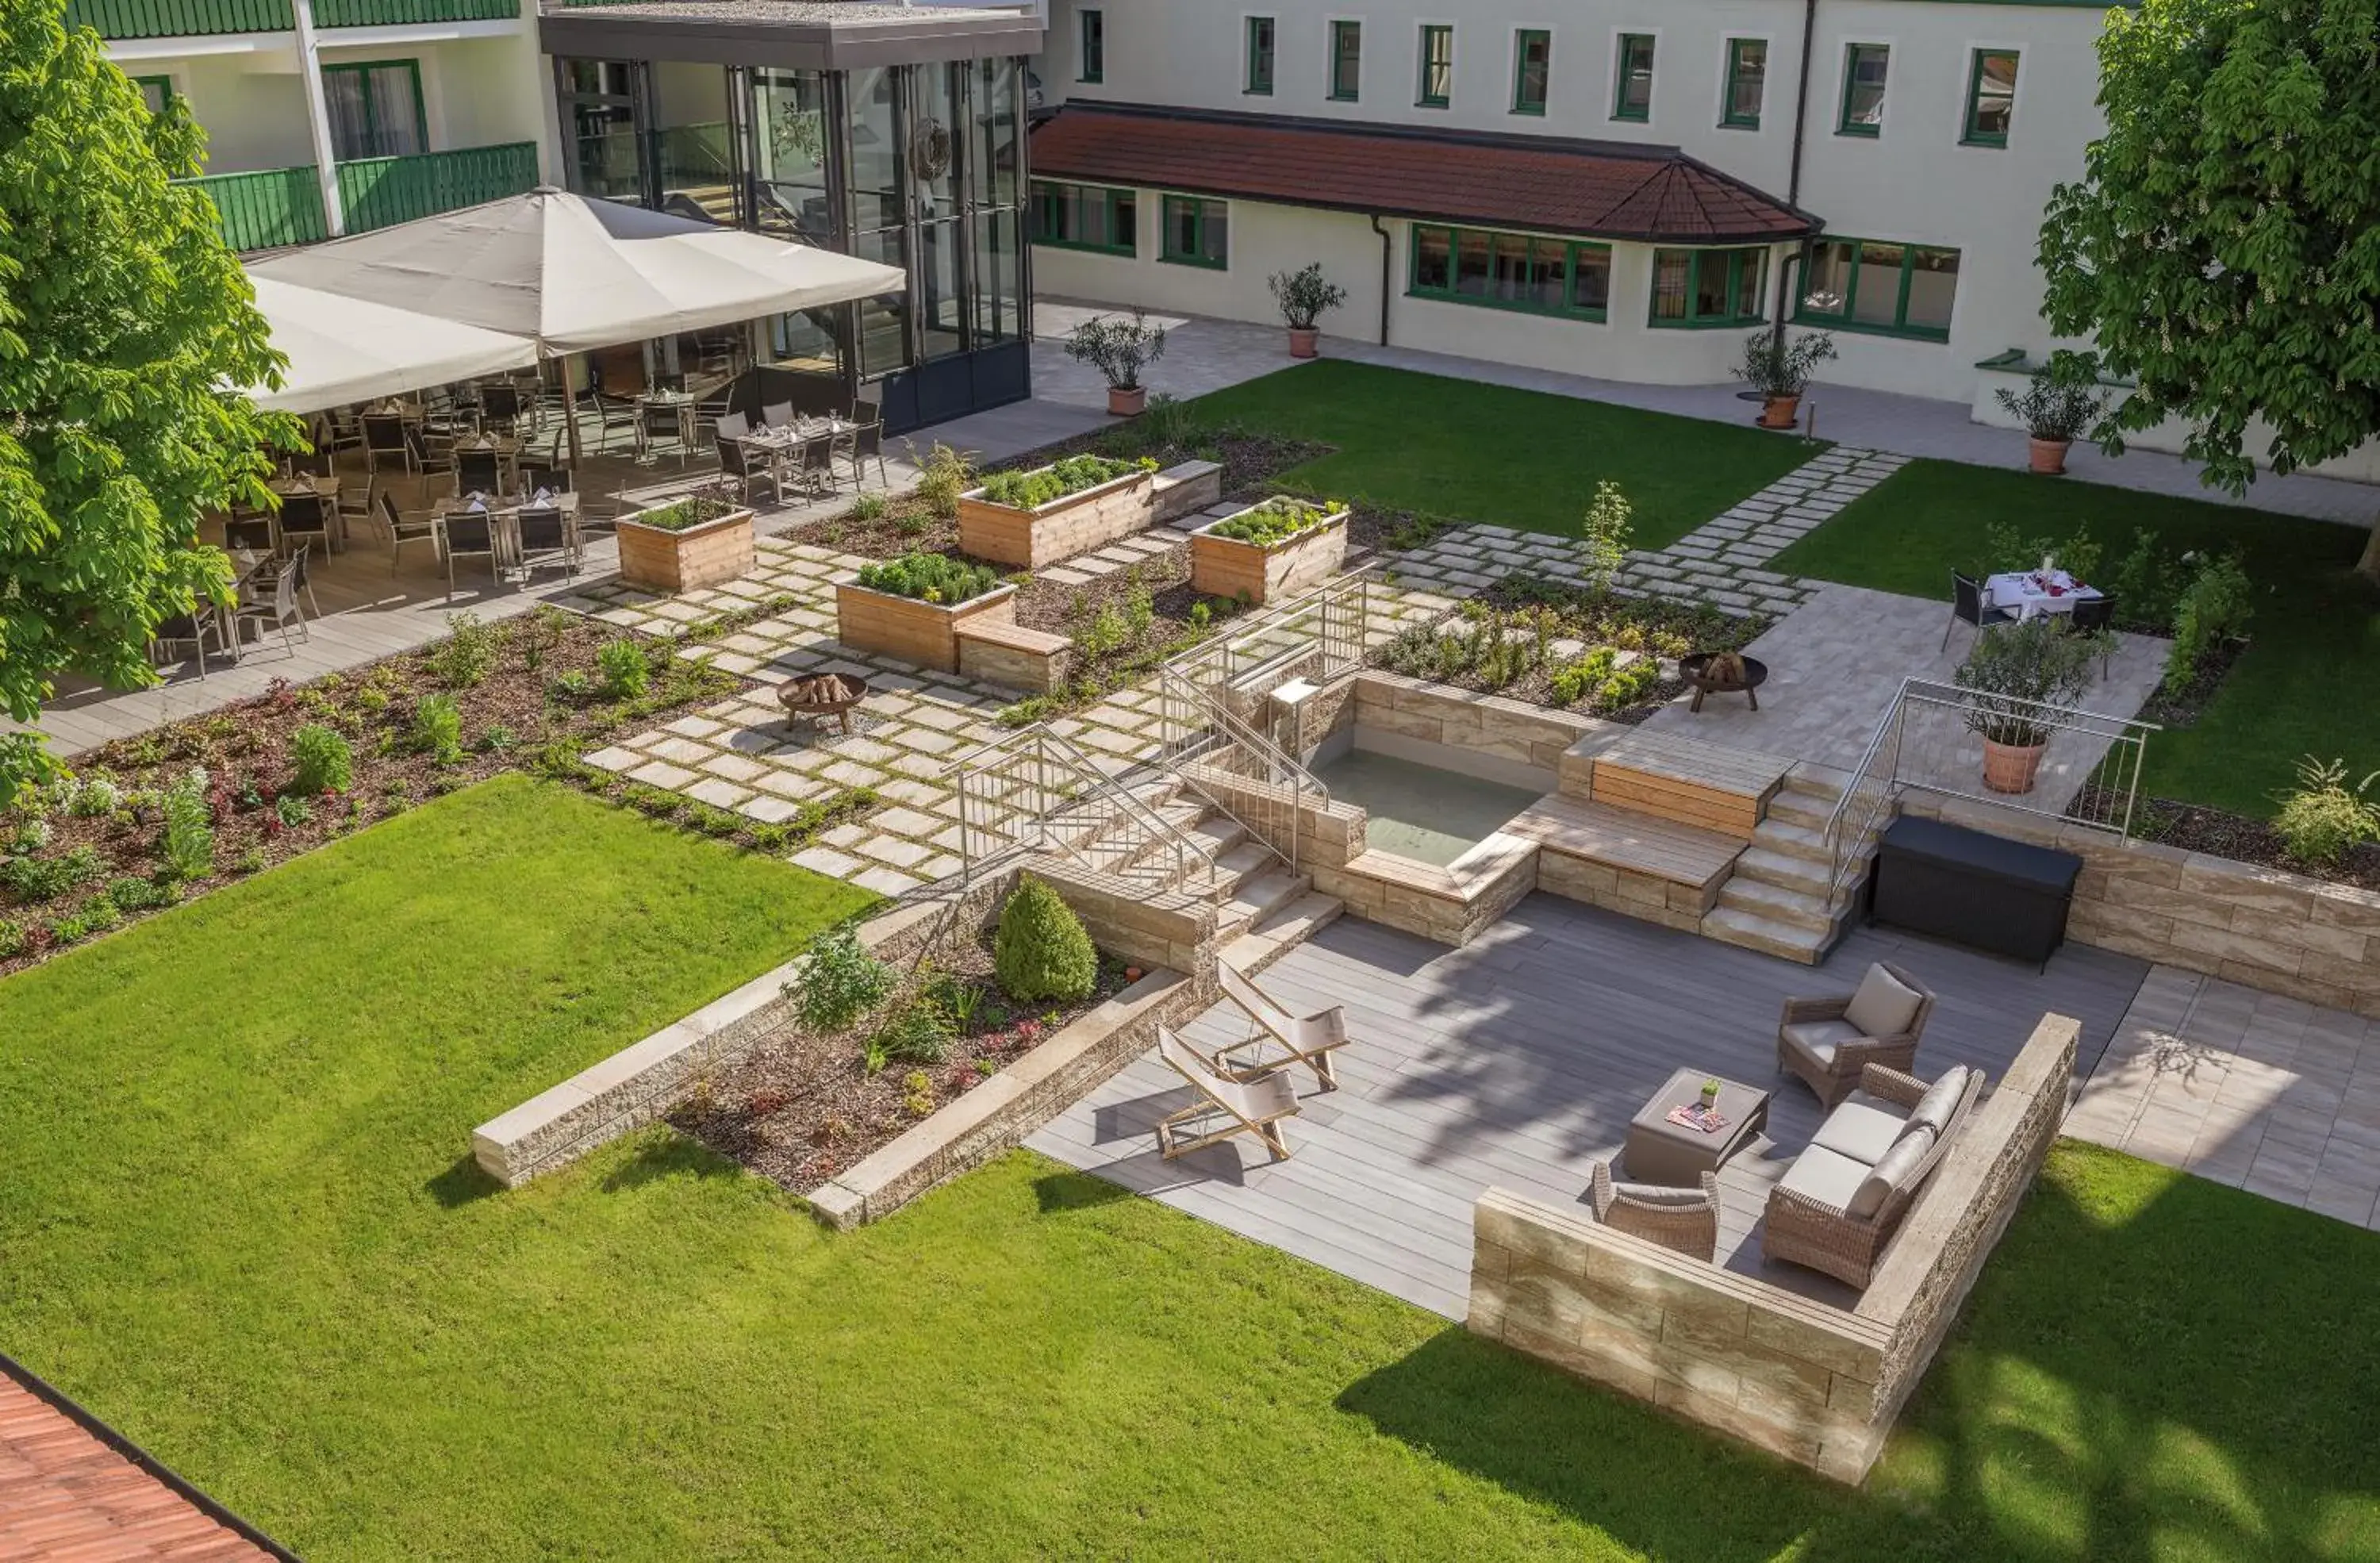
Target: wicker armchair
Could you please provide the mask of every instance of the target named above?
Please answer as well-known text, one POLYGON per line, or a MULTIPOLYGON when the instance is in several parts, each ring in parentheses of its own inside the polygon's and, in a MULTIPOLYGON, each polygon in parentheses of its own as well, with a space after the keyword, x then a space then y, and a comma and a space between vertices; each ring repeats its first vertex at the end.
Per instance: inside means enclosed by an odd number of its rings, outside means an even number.
POLYGON ((1597 1161, 1593 1165, 1590 1201, 1598 1222, 1707 1263, 1716 1259, 1718 1202, 1715 1175, 1703 1172, 1699 1191, 1613 1182, 1608 1162, 1597 1161))
POLYGON ((1863 1070, 1872 1063, 1905 1072, 1913 1068, 1920 1040, 1936 1002, 1936 995, 1908 972, 1888 963, 1872 964, 1856 993, 1845 996, 1786 1000, 1778 1032, 1778 1067, 1803 1080, 1829 1109, 1860 1085, 1863 1070), (1892 1015, 1888 1030, 1873 1020, 1876 1014, 1892 1015))
MULTIPOLYGON (((1816 1269, 1857 1288, 1866 1288, 1888 1242, 1982 1093, 1985 1078, 1980 1070, 1969 1072, 1944 1131, 1908 1166, 1895 1167, 1891 1157, 1863 1172, 1888 1175, 1891 1187, 1872 1213, 1857 1217, 1793 1188, 1791 1173, 1770 1190, 1761 1241, 1764 1256, 1816 1269)), ((1900 1072, 1872 1064, 1864 1068, 1859 1088, 1879 1103, 1913 1110, 1930 1087, 1924 1082, 1900 1072)), ((1814 1147, 1803 1157, 1825 1157, 1830 1153, 1814 1147)))

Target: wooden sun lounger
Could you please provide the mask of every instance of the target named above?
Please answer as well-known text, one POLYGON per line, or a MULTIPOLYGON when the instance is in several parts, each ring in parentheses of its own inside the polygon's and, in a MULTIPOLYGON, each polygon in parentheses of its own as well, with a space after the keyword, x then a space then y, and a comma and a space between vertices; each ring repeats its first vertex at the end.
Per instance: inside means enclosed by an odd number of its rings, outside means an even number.
POLYGON ((1331 1053, 1348 1042, 1342 1005, 1301 1018, 1294 1017, 1271 1001, 1253 982, 1227 963, 1218 963, 1218 975, 1223 993, 1259 1026, 1262 1034, 1218 1048, 1213 1060, 1219 1073, 1244 1084, 1262 1079, 1301 1063, 1312 1069, 1322 1090, 1338 1088, 1331 1053), (1278 1046, 1287 1056, 1267 1058, 1268 1046, 1278 1046))
POLYGON ((1169 1159, 1244 1133, 1257 1136, 1278 1160, 1291 1156, 1280 1122, 1301 1110, 1294 1091, 1278 1072, 1245 1084, 1225 1077, 1166 1027, 1159 1027, 1159 1056, 1189 1083, 1201 1100, 1160 1121, 1156 1131, 1162 1157, 1169 1159), (1228 1121, 1220 1126, 1184 1136, 1193 1124, 1220 1116, 1228 1121))

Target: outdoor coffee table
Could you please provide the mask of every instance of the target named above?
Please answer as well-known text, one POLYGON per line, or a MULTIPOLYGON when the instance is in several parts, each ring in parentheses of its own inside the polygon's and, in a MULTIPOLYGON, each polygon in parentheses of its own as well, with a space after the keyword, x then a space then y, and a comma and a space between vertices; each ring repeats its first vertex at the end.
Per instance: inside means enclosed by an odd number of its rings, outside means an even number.
POLYGON ((1701 1173, 1715 1171, 1765 1124, 1770 1093, 1721 1078, 1718 1110, 1728 1121, 1724 1128, 1710 1134, 1669 1121, 1667 1115, 1672 1108, 1700 1102, 1703 1082, 1712 1077, 1707 1072, 1684 1068, 1675 1072, 1629 1123, 1622 1158, 1627 1177, 1635 1181, 1691 1188, 1698 1186, 1701 1173))

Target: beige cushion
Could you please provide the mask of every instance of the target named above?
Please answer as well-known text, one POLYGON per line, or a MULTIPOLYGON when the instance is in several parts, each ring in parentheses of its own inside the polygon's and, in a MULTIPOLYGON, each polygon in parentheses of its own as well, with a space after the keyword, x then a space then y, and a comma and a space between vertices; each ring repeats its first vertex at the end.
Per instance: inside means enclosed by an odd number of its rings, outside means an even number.
POLYGON ((1936 1139, 1931 1128, 1917 1128, 1902 1135, 1861 1182, 1846 1209, 1850 1217, 1864 1219, 1876 1216, 1895 1192, 1908 1187, 1936 1139))
POLYGON ((1872 1037, 1898 1036, 1912 1028, 1923 996, 1896 979, 1881 963, 1872 964, 1842 1017, 1863 1036, 1872 1037))
POLYGON ((1779 1030, 1783 1040, 1795 1050, 1814 1060, 1822 1068, 1831 1068, 1839 1044, 1864 1040, 1865 1035, 1855 1026, 1839 1019, 1789 1024, 1779 1030))
POLYGON ((1633 1182, 1616 1182, 1611 1187, 1616 1201, 1670 1209, 1700 1209, 1709 1202, 1701 1188, 1689 1189, 1633 1182))
POLYGON ((1930 1127, 1937 1136, 1947 1133, 1959 1101, 1967 1084, 1969 1074, 1967 1066, 1953 1066, 1934 1082, 1909 1114, 1908 1122, 1912 1129, 1921 1124, 1930 1127))
POLYGON ((1855 1098, 1846 1100, 1834 1108, 1811 1142, 1872 1167, 1880 1160, 1910 1126, 1904 1114, 1869 1099, 1863 1101, 1855 1098))
POLYGON ((1844 1212, 1871 1171, 1867 1165, 1815 1145, 1797 1157, 1777 1186, 1804 1197, 1832 1211, 1844 1212))

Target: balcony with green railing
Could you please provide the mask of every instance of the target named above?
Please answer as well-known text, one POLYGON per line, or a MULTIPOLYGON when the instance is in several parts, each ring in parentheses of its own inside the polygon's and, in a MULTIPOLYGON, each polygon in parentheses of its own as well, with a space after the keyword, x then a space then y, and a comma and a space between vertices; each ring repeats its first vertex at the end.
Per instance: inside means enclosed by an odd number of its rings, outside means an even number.
MULTIPOLYGON (((293 0, 68 0, 67 19, 69 26, 89 26, 107 39, 125 40, 292 30, 295 26, 293 0)), ((317 27, 327 29, 510 19, 521 15, 521 0, 314 0, 313 16, 317 27)))
MULTIPOLYGON (((524 192, 538 183, 536 144, 519 142, 414 155, 346 161, 335 165, 335 179, 347 234, 364 232, 524 192)), ((313 164, 265 171, 207 176, 188 182, 207 191, 217 208, 225 239, 234 248, 245 252, 319 242, 330 236, 313 164)))

